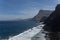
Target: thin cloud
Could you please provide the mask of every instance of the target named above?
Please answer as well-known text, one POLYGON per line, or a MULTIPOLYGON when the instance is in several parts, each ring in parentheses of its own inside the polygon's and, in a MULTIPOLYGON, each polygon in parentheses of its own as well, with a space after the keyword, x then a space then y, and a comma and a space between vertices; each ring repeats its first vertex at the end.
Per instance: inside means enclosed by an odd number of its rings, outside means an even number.
POLYGON ((35 16, 37 14, 40 9, 53 10, 54 10, 54 9, 57 3, 58 4, 60 1, 60 0, 0 0, 0 20, 10 20, 18 18, 31 18, 35 16))

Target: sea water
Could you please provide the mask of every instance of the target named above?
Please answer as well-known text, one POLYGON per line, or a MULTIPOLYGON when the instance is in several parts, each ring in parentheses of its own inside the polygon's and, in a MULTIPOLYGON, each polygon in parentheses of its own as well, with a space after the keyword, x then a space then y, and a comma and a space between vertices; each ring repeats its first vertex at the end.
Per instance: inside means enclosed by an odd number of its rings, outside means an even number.
POLYGON ((7 37, 7 40, 10 36, 14 36, 19 34, 33 27, 38 25, 40 23, 36 23, 35 21, 0 21, 0 39, 6 39, 7 37))

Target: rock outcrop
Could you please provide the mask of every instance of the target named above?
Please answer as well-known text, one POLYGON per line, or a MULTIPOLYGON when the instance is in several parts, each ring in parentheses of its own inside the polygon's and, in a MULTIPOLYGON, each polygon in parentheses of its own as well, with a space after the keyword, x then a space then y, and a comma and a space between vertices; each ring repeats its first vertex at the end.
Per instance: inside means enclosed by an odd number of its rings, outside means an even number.
POLYGON ((56 32, 60 32, 60 4, 58 4, 55 9, 45 21, 44 23, 46 24, 46 29, 47 27, 46 31, 51 31, 56 32))
POLYGON ((52 40, 60 40, 60 4, 58 4, 55 9, 45 21, 45 25, 46 24, 43 28, 45 32, 46 31, 47 32, 45 37, 47 38, 45 39, 52 40))

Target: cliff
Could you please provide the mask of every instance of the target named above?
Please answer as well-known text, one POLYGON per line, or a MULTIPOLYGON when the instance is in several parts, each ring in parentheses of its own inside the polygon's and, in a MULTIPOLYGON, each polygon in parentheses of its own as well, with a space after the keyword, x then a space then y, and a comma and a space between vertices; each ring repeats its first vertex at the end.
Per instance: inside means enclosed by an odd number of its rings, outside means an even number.
POLYGON ((51 10, 40 10, 36 16, 34 16, 32 20, 37 21, 42 21, 48 17, 52 12, 51 10))

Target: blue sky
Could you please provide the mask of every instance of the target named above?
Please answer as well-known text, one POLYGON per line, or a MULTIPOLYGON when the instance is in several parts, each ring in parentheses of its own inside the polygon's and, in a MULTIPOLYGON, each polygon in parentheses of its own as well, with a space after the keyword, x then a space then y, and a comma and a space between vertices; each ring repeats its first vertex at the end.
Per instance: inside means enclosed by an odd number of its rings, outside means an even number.
POLYGON ((40 9, 49 10, 54 10, 54 8, 56 5, 56 4, 60 3, 60 0, 0 0, 0 20, 7 20, 20 19, 31 18, 35 16, 38 12, 40 9))

